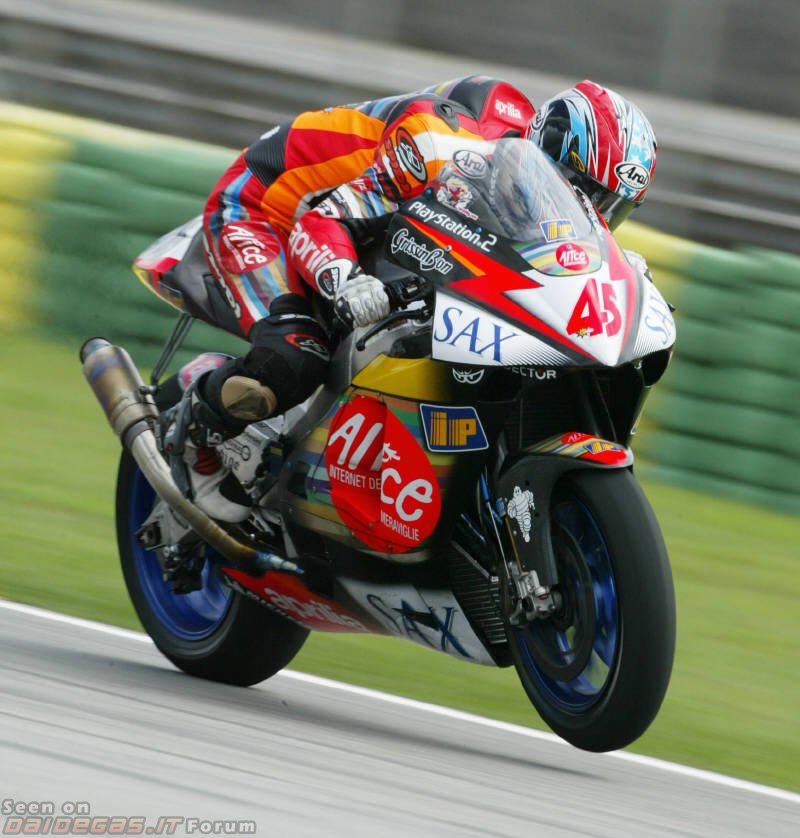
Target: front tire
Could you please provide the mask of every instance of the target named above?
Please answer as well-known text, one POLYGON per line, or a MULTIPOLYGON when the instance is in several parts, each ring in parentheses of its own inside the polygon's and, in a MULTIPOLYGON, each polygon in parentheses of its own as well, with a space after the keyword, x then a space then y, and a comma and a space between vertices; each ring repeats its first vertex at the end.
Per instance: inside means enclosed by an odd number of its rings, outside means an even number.
POLYGON ((129 453, 124 451, 119 466, 116 503, 116 517, 118 544, 123 575, 132 603, 143 626, 161 652, 178 668, 191 675, 238 686, 248 686, 264 680, 286 666, 297 653, 308 635, 308 631, 224 586, 220 580, 221 557, 209 547, 206 552, 201 589, 188 594, 173 594, 170 583, 165 581, 155 552, 144 548, 136 541, 135 534, 152 510, 155 493, 129 453))
POLYGON ((665 545, 651 506, 631 473, 627 471, 578 470, 563 476, 555 488, 550 509, 551 530, 559 577, 558 591, 562 599, 560 609, 548 619, 536 620, 521 628, 506 626, 513 660, 524 688, 543 719, 558 735, 581 749, 598 752, 619 749, 633 742, 647 729, 661 706, 671 675, 675 641, 675 607, 673 583, 665 545))

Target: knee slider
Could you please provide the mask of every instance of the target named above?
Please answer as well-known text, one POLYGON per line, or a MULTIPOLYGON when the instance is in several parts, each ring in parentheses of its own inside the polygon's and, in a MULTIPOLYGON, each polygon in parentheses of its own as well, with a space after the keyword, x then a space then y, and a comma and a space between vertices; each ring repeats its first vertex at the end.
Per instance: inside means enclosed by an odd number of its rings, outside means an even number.
POLYGON ((234 375, 225 380, 221 388, 221 400, 225 409, 229 414, 237 419, 248 423, 268 418, 275 413, 277 405, 277 397, 272 389, 253 378, 239 375, 234 375))
POLYGON ((309 397, 324 379, 327 373, 329 353, 326 335, 320 325, 311 317, 301 316, 287 319, 284 314, 278 321, 270 317, 256 324, 251 331, 250 338, 253 345, 242 365, 243 374, 252 376, 272 390, 277 400, 276 412, 282 413, 309 397))

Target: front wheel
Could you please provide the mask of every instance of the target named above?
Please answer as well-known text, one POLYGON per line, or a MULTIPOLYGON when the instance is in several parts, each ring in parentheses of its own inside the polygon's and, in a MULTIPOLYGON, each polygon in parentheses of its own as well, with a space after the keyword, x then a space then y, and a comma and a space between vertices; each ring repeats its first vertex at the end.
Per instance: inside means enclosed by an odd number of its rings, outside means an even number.
POLYGON ((506 626, 514 664, 527 694, 545 722, 561 737, 582 749, 599 752, 622 748, 637 739, 647 728, 660 708, 671 674, 675 640, 675 607, 673 583, 666 549, 653 510, 632 474, 627 471, 579 470, 563 476, 553 492, 550 514, 552 541, 558 569, 560 604, 556 614, 521 627, 506 626))
POLYGON ((308 635, 308 631, 224 586, 220 580, 219 569, 223 561, 216 552, 207 546, 200 589, 187 594, 173 594, 171 582, 165 581, 155 551, 144 549, 134 535, 152 511, 155 493, 129 453, 124 450, 118 471, 116 514, 118 543, 123 575, 132 603, 143 626, 161 652, 180 669, 195 676, 240 686, 248 686, 266 679, 287 665, 297 653, 308 635))

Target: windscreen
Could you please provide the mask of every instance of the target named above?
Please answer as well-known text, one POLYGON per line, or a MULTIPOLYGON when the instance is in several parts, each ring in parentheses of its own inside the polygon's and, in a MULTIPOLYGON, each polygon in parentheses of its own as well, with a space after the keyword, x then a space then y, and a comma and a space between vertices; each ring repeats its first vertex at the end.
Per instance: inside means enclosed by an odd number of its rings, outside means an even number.
POLYGON ((451 162, 442 169, 432 185, 437 200, 479 225, 497 234, 518 242, 552 241, 564 238, 590 238, 594 234, 591 224, 575 192, 550 159, 532 141, 516 138, 499 140, 492 154, 484 156, 467 149, 456 151, 451 162))

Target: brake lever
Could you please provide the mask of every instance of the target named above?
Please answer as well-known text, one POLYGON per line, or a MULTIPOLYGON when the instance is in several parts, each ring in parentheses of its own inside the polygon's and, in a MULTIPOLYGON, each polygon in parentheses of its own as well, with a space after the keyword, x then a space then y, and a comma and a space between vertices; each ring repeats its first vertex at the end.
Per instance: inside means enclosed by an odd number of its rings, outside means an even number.
POLYGON ((413 320, 424 321, 429 319, 432 315, 430 308, 427 305, 421 308, 410 310, 401 309, 393 312, 370 328, 367 332, 358 339, 355 344, 357 351, 364 351, 366 344, 370 339, 396 322, 404 320, 413 320))

